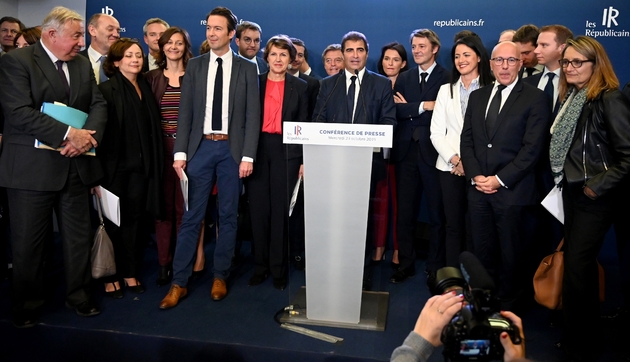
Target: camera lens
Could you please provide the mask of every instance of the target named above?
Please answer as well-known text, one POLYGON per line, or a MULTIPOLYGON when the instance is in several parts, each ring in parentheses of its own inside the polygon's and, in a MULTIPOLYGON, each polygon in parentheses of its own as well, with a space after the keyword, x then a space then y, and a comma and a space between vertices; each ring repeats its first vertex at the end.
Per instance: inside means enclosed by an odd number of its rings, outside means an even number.
POLYGON ((466 282, 461 272, 458 268, 452 267, 446 267, 439 269, 436 273, 436 280, 435 284, 431 289, 437 294, 443 294, 450 291, 458 289, 464 289, 466 282))

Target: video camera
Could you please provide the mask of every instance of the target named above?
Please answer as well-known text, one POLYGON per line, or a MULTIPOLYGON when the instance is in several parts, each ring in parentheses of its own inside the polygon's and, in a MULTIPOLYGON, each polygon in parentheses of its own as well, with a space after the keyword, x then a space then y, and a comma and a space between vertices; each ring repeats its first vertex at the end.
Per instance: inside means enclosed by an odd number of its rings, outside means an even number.
POLYGON ((476 257, 471 252, 463 252, 459 258, 461 270, 453 267, 446 267, 438 270, 436 274, 436 281, 432 288, 434 294, 439 295, 455 290, 459 294, 464 294, 464 303, 462 308, 442 331, 441 340, 444 346, 443 355, 448 359, 455 361, 483 361, 502 360, 504 352, 500 339, 500 335, 503 331, 507 332, 514 344, 522 343, 519 330, 511 321, 500 315, 497 301, 494 295, 495 286, 493 280, 476 257))

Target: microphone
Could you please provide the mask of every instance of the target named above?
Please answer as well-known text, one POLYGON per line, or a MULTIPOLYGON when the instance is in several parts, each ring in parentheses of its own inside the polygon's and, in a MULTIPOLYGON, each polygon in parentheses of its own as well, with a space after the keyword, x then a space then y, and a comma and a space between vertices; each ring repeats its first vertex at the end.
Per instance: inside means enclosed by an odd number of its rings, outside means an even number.
MULTIPOLYGON (((354 72, 354 73, 357 77, 357 81, 359 85, 359 93, 361 97, 362 104, 364 112, 364 124, 367 124, 367 110, 365 102, 364 92, 362 92, 362 86, 359 78, 359 72, 356 68, 354 72)), ((355 123, 353 119, 351 123, 355 123)))
POLYGON ((465 279, 471 289, 479 289, 493 291, 495 290, 495 285, 493 280, 477 257, 469 251, 464 251, 459 255, 460 268, 465 279))
MULTIPOLYGON (((339 72, 339 73, 333 87, 331 91, 326 98, 316 117, 311 121, 316 122, 318 122, 318 120, 326 106, 330 98, 337 86, 341 78, 345 78, 342 74, 343 70, 339 72)), ((334 123, 335 114, 334 116, 333 114, 333 122, 330 123, 334 123)))

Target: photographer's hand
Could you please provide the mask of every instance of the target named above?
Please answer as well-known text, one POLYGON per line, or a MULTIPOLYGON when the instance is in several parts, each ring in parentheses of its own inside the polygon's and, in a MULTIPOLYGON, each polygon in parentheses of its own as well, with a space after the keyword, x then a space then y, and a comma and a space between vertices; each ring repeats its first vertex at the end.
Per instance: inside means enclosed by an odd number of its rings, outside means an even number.
POLYGON ((449 292, 439 296, 432 296, 426 303, 420 314, 415 326, 414 331, 425 339, 435 347, 441 345, 440 335, 443 329, 452 319, 455 314, 462 308, 463 295, 458 295, 454 292, 449 292))
POLYGON ((502 332, 500 336, 500 340, 505 350, 504 355, 504 361, 509 362, 525 358, 525 341, 522 324, 522 320, 512 312, 505 311, 501 311, 501 315, 506 318, 512 321, 516 327, 517 327, 521 337, 521 344, 513 344, 507 332, 502 332))

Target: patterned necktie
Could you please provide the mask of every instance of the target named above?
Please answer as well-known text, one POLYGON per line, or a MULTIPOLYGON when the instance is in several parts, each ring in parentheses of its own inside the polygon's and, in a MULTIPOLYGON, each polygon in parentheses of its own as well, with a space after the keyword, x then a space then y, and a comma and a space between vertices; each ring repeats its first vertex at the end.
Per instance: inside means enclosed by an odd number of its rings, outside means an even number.
POLYGON ((58 60, 56 62, 58 72, 65 88, 65 92, 67 97, 69 98, 70 89, 69 86, 68 80, 64 71, 63 72, 63 67, 64 61, 58 60))
POLYGON ((212 111, 212 130, 217 131, 222 130, 222 104, 223 80, 222 59, 217 57, 217 68, 214 86, 213 106, 212 111))
POLYGON ((348 89, 347 95, 348 115, 348 123, 353 123, 352 120, 353 120, 354 102, 356 86, 355 82, 357 77, 358 76, 353 76, 349 79, 351 79, 351 84, 348 89))
POLYGON ((107 56, 101 56, 99 59, 100 66, 99 69, 99 84, 104 82, 108 80, 109 79, 106 75, 104 71, 103 67, 106 57, 107 56))

